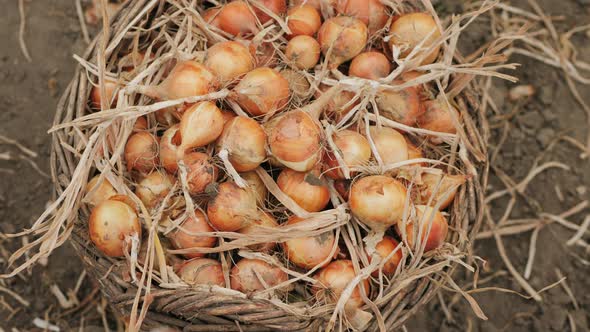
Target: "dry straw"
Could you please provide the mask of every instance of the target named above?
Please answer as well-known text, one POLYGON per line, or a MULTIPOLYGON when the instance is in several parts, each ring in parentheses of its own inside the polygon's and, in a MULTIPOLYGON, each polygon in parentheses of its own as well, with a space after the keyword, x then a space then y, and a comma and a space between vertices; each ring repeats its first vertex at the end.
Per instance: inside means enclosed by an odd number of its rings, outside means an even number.
MULTIPOLYGON (((350 77, 325 67, 314 74, 301 72, 312 82, 308 96, 313 96, 320 84, 354 92, 359 103, 344 121, 324 126, 329 133, 346 127, 346 121, 373 123, 401 130, 418 139, 436 137, 447 144, 434 145, 423 139, 427 158, 388 165, 379 160, 378 164, 350 170, 367 174, 387 172, 410 174, 439 171, 442 166, 451 173, 468 175, 469 180, 461 187, 449 212, 450 235, 447 243, 436 251, 425 253, 423 242, 414 253, 402 245, 404 263, 392 278, 379 275, 370 294, 362 294, 366 306, 352 316, 345 313, 344 304, 354 286, 381 266, 376 258, 370 265, 365 255, 358 255, 372 244, 364 239, 367 228, 350 216, 346 203, 332 194, 333 210, 309 214, 283 193, 264 169, 257 170, 279 206, 293 214, 306 218, 307 222, 247 236, 229 232, 214 233, 220 240, 217 247, 197 250, 204 253, 218 253, 227 279, 230 265, 234 257, 256 257, 279 267, 291 277, 288 281, 275 287, 294 286, 292 295, 281 295, 268 289, 250 296, 222 287, 188 287, 166 263, 161 238, 177 226, 199 206, 188 193, 185 173, 181 165, 179 181, 157 210, 149 211, 134 194, 121 157, 127 139, 137 118, 168 107, 205 100, 223 101, 231 92, 225 89, 203 96, 154 102, 140 94, 142 87, 157 84, 163 76, 164 64, 173 59, 202 59, 208 40, 221 41, 229 39, 228 35, 204 22, 198 11, 201 1, 177 0, 137 0, 127 2, 92 43, 84 55, 76 58, 79 63, 74 77, 60 101, 51 133, 53 138, 52 175, 56 190, 56 199, 31 228, 16 235, 35 235, 35 240, 13 254, 9 262, 19 264, 9 276, 14 276, 49 254, 69 239, 84 263, 89 274, 97 280, 111 305, 129 320, 129 330, 149 329, 161 325, 170 325, 189 331, 341 330, 352 327, 388 331, 398 328, 443 287, 461 293, 481 319, 486 317, 473 298, 449 277, 457 266, 463 266, 471 271, 471 246, 484 219, 484 189, 488 180, 487 143, 489 134, 485 112, 478 101, 485 88, 476 77, 494 77, 516 81, 500 70, 516 68, 499 53, 523 32, 499 38, 473 54, 465 56, 458 51, 459 37, 477 17, 496 6, 498 1, 485 1, 475 11, 444 19, 438 17, 430 1, 383 1, 396 13, 420 10, 430 11, 443 33, 429 49, 442 45, 443 50, 438 63, 419 65, 430 51, 412 53, 404 60, 396 59, 397 67, 389 76, 377 82, 350 77), (321 234, 333 231, 350 253, 357 275, 337 304, 325 304, 314 300, 300 281, 313 283, 312 275, 318 268, 305 272, 293 270, 282 257, 252 252, 244 249, 253 244, 321 234), (89 242, 86 223, 89 212, 84 202, 86 181, 97 171, 121 193, 128 195, 137 203, 147 236, 141 242, 147 253, 141 265, 137 259, 138 238, 129 238, 131 252, 124 261, 105 257, 89 242), (443 100, 459 110, 460 118, 454 119, 458 134, 445 134, 406 126, 378 115, 374 98, 378 89, 398 90, 426 83, 431 84, 443 100), (124 87, 118 91, 116 108, 111 109, 103 102, 102 111, 91 113, 87 104, 90 88, 97 86, 104 92, 106 78, 118 81, 124 87), (116 64, 123 55, 139 48, 150 54, 131 73, 124 73, 116 64), (399 85, 395 81, 402 73, 412 70, 424 72, 419 78, 399 85), (168 224, 161 224, 160 220, 171 208, 181 211, 168 224), (98 151, 113 151, 104 156, 98 151), (366 111, 369 104, 375 112, 366 111), (32 253, 26 261, 20 258, 32 253)), ((287 27, 283 19, 274 15, 272 21, 253 39, 272 43, 284 61, 280 45, 284 44, 287 27)), ((235 103, 226 102, 237 114, 244 114, 235 103)), ((403 219, 408 219, 409 204, 407 200, 403 219)), ((257 0, 249 0, 251 7, 260 7, 257 0)), ((292 100, 290 108, 297 107, 301 101, 292 100)), ((387 36, 385 29, 378 36, 387 36)))

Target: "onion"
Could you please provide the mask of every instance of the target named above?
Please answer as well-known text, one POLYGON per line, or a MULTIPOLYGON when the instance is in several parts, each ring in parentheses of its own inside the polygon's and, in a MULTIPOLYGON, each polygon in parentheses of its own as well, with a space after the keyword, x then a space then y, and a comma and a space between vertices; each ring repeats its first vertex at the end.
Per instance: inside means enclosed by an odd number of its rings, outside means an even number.
MULTIPOLYGON (((380 115, 397 122, 410 126, 415 126, 419 117, 423 115, 425 109, 422 104, 420 98, 420 87, 414 86, 399 91, 383 90, 377 93, 375 100, 379 109, 380 115)), ((401 84, 402 82, 397 81, 397 84, 401 84)))
POLYGON ((246 181, 248 185, 248 189, 252 190, 256 198, 257 202, 259 206, 264 206, 267 199, 268 191, 264 183, 255 171, 243 173, 240 174, 241 178, 246 181))
MULTIPOLYGON (((451 106, 451 108, 445 101, 438 99, 425 102, 426 112, 418 119, 418 123, 421 128, 437 132, 456 134, 457 130, 453 120, 453 115, 458 120, 460 120, 460 115, 456 109, 451 106)), ((432 140, 435 143, 441 143, 440 139, 433 137, 432 140)))
POLYGON ((279 268, 271 266, 271 265, 261 260, 244 258, 237 263, 231 270, 230 276, 231 288, 244 293, 251 293, 264 290, 268 287, 273 287, 288 280, 288 275, 279 268), (264 284, 260 281, 264 281, 264 284))
POLYGON ((183 152, 189 149, 205 146, 215 141, 222 133, 224 122, 223 116, 220 109, 212 102, 207 101, 195 104, 188 109, 183 115, 180 124, 179 130, 173 139, 180 142, 180 148, 183 152))
MULTIPOLYGON (((191 217, 189 213, 187 218, 179 227, 179 228, 168 235, 172 245, 178 249, 201 248, 211 248, 216 245, 217 239, 215 236, 202 235, 198 236, 192 234, 203 233, 210 233, 215 232, 208 223, 204 214, 198 209, 194 211, 196 218, 191 217)), ((182 254, 187 258, 193 258, 202 257, 206 254, 194 252, 192 253, 182 254)))
MULTIPOLYGON (((268 228, 277 228, 278 224, 275 218, 271 215, 265 212, 261 212, 256 220, 253 221, 253 223, 241 229, 239 233, 246 235, 254 235, 259 233, 261 229, 268 228)), ((272 251, 275 248, 276 244, 275 242, 269 242, 267 243, 256 244, 248 246, 249 249, 259 252, 263 252, 267 253, 272 251)))
POLYGON ((364 166, 368 165, 372 154, 370 145, 367 139, 363 135, 351 130, 342 130, 335 133, 333 137, 334 144, 335 144, 339 151, 337 152, 330 152, 325 154, 324 164, 326 175, 334 179, 344 179, 345 176, 337 159, 333 154, 339 152, 347 167, 364 166))
POLYGON ((159 141, 157 137, 147 132, 139 132, 130 136, 126 144, 124 152, 125 159, 128 171, 134 169, 143 172, 149 172, 158 166, 159 160, 158 156, 159 152, 159 141))
MULTIPOLYGON (((112 107, 116 103, 117 99, 117 90, 119 89, 119 85, 116 82, 108 80, 104 81, 106 100, 106 104, 108 108, 112 107)), ((91 108, 97 110, 101 110, 102 106, 101 105, 102 99, 100 86, 93 86, 90 96, 90 104, 91 108)))
MULTIPOLYGON (((355 97, 356 93, 351 91, 342 91, 331 99, 326 109, 327 115, 335 121, 339 121, 345 117, 355 106, 359 104, 360 100, 358 100, 350 104, 351 100, 355 97)), ((323 92, 328 91, 329 87, 325 85, 320 85, 319 89, 323 92)), ((316 97, 317 97, 322 94, 317 94, 316 97)))
POLYGON ((378 153, 385 165, 408 160, 408 149, 405 137, 400 133, 394 129, 387 127, 381 127, 371 126, 370 131, 371 137, 378 153))
POLYGON ((441 200, 441 205, 439 206, 439 210, 443 210, 449 206, 454 199, 459 187, 466 182, 466 177, 462 175, 436 174, 426 173, 422 175, 423 185, 420 192, 423 202, 427 203, 432 195, 435 194, 431 205, 434 206, 441 200), (443 197, 448 191, 448 197, 442 201, 443 197), (439 181, 440 183, 436 192, 435 190, 439 181))
MULTIPOLYGON (((312 291, 318 300, 324 303, 337 303, 343 292, 349 284, 357 275, 354 269, 352 261, 348 260, 336 260, 325 267, 313 277, 318 282, 313 285, 312 291)), ((361 286, 367 294, 370 292, 370 285, 368 279, 365 279, 355 287, 350 297, 346 303, 346 308, 357 308, 364 304, 361 294, 361 286)))
MULTIPOLYGON (((419 233, 414 234, 415 226, 417 225, 421 225, 422 232, 421 237, 421 245, 424 245, 424 252, 427 252, 442 246, 448 233, 448 223, 446 219, 439 211, 435 210, 431 207, 422 205, 417 205, 415 208, 416 213, 415 217, 408 221, 406 225, 406 233, 408 244, 411 248, 416 249, 415 244, 419 233), (431 218, 432 220, 432 224, 429 236, 426 238, 429 225, 431 218)), ((399 228, 403 227, 402 221, 399 221, 397 229, 399 234, 401 235, 399 228)))
POLYGON ((140 92, 154 99, 165 100, 171 100, 184 98, 203 95, 207 94, 216 90, 219 84, 214 74, 202 64, 194 61, 185 61, 177 63, 169 75, 163 82, 156 86, 141 87, 140 92))
POLYGON ((288 26, 291 31, 291 36, 297 36, 301 35, 314 36, 321 26, 321 18, 320 14, 317 9, 312 6, 308 4, 307 5, 295 6, 291 8, 288 12, 287 16, 287 22, 288 26))
POLYGON ((250 53, 249 49, 236 41, 228 41, 215 44, 215 45, 208 49, 205 57, 204 64, 217 78, 221 84, 226 85, 232 82, 253 69, 255 66, 255 60, 250 53))
POLYGON ((218 230, 232 232, 237 231, 249 225, 253 222, 257 220, 258 216, 256 197, 251 190, 238 187, 234 182, 223 182, 218 187, 218 191, 214 197, 209 201, 207 212, 210 223, 218 230))
POLYGON ((222 287, 225 287, 225 281, 221 264, 215 260, 207 258, 195 258, 184 263, 180 268, 178 272, 179 277, 189 285, 214 285, 222 287))
POLYGON ((240 82, 234 89, 235 98, 239 105, 249 113, 255 116, 276 112, 281 110, 288 104, 289 98, 289 82, 279 74, 276 70, 270 68, 262 67, 253 70, 246 74, 240 82))
POLYGON ((324 0, 290 0, 290 6, 293 7, 305 5, 309 5, 319 11, 321 10, 321 2, 324 0))
MULTIPOLYGON (((376 254, 380 256, 383 261, 397 248, 399 244, 396 240, 389 236, 384 236, 382 240, 375 246, 376 254)), ((395 274, 397 267, 404 256, 400 247, 384 264, 382 270, 383 274, 387 276, 392 276, 395 274)), ((378 277, 379 273, 378 269, 371 274, 375 277, 378 277)))
POLYGON ((100 175, 96 175, 86 184, 85 191, 87 194, 84 200, 86 202, 91 206, 95 206, 115 195, 117 195, 116 191, 108 180, 104 177, 99 183, 100 175))
POLYGON ((305 76, 299 72, 289 69, 283 69, 280 73, 289 83, 290 94, 296 101, 300 102, 309 96, 311 86, 309 82, 305 76))
POLYGON ((230 121, 236 117, 237 116, 233 111, 221 110, 221 111, 223 118, 224 126, 230 121))
POLYGON ((309 212, 317 212, 323 210, 328 204, 330 200, 330 193, 328 187, 323 184, 319 178, 319 171, 312 171, 308 173, 299 172, 289 169, 284 169, 280 174, 277 180, 277 184, 279 188, 302 208, 309 212))
MULTIPOLYGON (((390 29, 391 37, 389 41, 390 48, 397 47, 401 52, 400 57, 404 58, 409 55, 416 46, 426 39, 421 49, 427 49, 442 35, 437 26, 435 21, 431 15, 427 13, 419 13, 421 12, 402 15, 392 22, 390 29)), ((441 46, 437 46, 432 52, 425 57, 421 64, 424 65, 433 63, 436 60, 441 46)), ((415 58, 422 55, 423 51, 420 51, 415 58)))
POLYGON ((220 11, 217 17, 220 29, 234 36, 243 35, 254 33, 257 33, 259 30, 257 26, 256 16, 251 11, 248 5, 243 1, 233 1, 223 6, 220 11))
POLYGON ((390 226, 394 225, 402 218, 407 194, 406 189, 401 182, 387 176, 376 175, 363 178, 353 183, 350 193, 349 204, 352 212, 354 216, 377 232, 384 231, 390 226))
POLYGON ((337 13, 342 15, 355 17, 368 26, 370 35, 372 35, 385 26, 389 18, 386 6, 382 4, 380 0, 336 0, 335 7, 337 13))
POLYGON ((137 215, 134 209, 126 203, 113 200, 105 200, 96 206, 92 211, 89 220, 89 235, 91 240, 98 249, 107 256, 114 257, 123 257, 126 249, 130 249, 130 244, 126 245, 125 237, 135 235, 141 238, 141 226, 137 215))
POLYGON ((154 171, 143 178, 137 185, 135 192, 138 197, 143 203, 146 208, 151 209, 155 208, 167 195, 175 184, 175 179, 171 176, 165 173, 158 171, 154 171))
POLYGON ((222 7, 214 7, 206 10, 202 13, 202 17, 205 22, 209 24, 218 28, 220 28, 219 12, 221 11, 222 7))
POLYGON ((352 60, 349 70, 349 76, 361 77, 362 78, 374 80, 388 76, 391 70, 391 65, 389 60, 383 53, 372 51, 368 52, 365 52, 358 55, 352 60))
POLYGON ((330 68, 336 68, 341 64, 352 59, 363 51, 367 41, 367 26, 361 21, 352 17, 343 16, 339 16, 325 20, 318 33, 318 40, 321 46, 322 52, 327 58, 330 68))
MULTIPOLYGON (((286 13, 287 7, 286 0, 258 0, 261 5, 262 5, 272 12, 278 16, 281 16, 286 13)), ((271 20, 271 17, 255 6, 253 6, 256 15, 262 24, 263 24, 271 20)))
POLYGON ((340 195, 344 201, 348 201, 349 199, 350 192, 351 182, 350 180, 337 180, 335 181, 334 182, 334 187, 336 190, 340 195))
POLYGON ((127 195, 118 194, 118 195, 111 196, 108 200, 111 201, 116 201, 121 202, 126 204, 130 207, 135 211, 137 212, 138 210, 137 205, 133 199, 127 195))
POLYGON ((333 87, 314 102, 302 108, 288 112, 278 117, 267 123, 266 128, 268 135, 269 146, 273 157, 282 164, 296 171, 303 172, 309 171, 316 165, 320 158, 321 154, 321 149, 322 131, 318 123, 318 119, 321 113, 333 97, 338 94, 339 88, 333 87))
POLYGON ((182 159, 184 152, 179 146, 179 141, 174 139, 175 137, 178 138, 177 133, 179 129, 179 125, 174 125, 166 130, 163 134, 160 140, 160 146, 159 157, 161 164, 169 173, 174 174, 178 171, 178 161, 182 159))
POLYGON ((185 155, 183 159, 184 162, 187 167, 187 173, 188 191, 193 195, 197 195, 205 192, 205 188, 216 181, 218 176, 218 169, 207 154, 198 152, 192 152, 185 155))
MULTIPOLYGON (((319 266, 322 262, 327 261, 321 266, 324 266, 330 262, 329 258, 334 246, 335 236, 333 231, 329 231, 316 236, 290 239, 282 243, 282 247, 285 254, 289 261, 300 268, 309 269, 319 266)), ((302 222, 307 220, 294 216, 289 219, 285 225, 291 225, 302 222)))
POLYGON ((304 35, 294 37, 288 43, 285 52, 287 59, 293 63, 298 69, 305 70, 313 68, 318 63, 320 56, 320 44, 312 37, 304 35))
POLYGON ((236 117, 225 125, 222 134, 217 142, 217 151, 227 150, 229 154, 229 160, 234 168, 239 172, 245 172, 255 170, 266 158, 266 134, 262 126, 254 120, 244 117, 236 117))
POLYGON ((144 131, 148 129, 148 122, 146 117, 144 116, 142 116, 137 118, 133 128, 134 133, 135 132, 144 131))

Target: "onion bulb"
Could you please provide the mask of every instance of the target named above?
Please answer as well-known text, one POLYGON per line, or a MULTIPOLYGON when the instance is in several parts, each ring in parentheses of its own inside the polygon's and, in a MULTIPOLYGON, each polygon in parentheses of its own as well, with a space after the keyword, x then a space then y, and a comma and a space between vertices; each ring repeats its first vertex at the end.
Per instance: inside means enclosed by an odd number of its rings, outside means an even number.
POLYGON ((215 195, 209 202, 207 212, 210 222, 217 230, 231 232, 237 231, 249 225, 258 219, 258 215, 256 197, 252 191, 238 186, 233 182, 223 182, 218 187, 218 191, 215 195))
POLYGON ((91 240, 98 249, 107 256, 114 257, 123 257, 126 249, 131 249, 130 243, 126 244, 125 236, 137 235, 141 239, 141 226, 137 215, 134 209, 126 203, 113 200, 105 200, 93 208, 89 220, 89 235, 91 240))
POLYGON ((290 4, 292 8, 293 7, 305 5, 309 5, 319 11, 321 10, 321 2, 324 0, 290 0, 290 4))
POLYGON ((370 145, 368 141, 363 135, 351 130, 342 130, 333 134, 333 141, 338 149, 338 153, 333 151, 326 153, 324 160, 324 164, 326 175, 333 179, 344 179, 345 176, 341 169, 341 166, 334 154, 339 153, 347 167, 351 167, 364 166, 368 165, 372 154, 370 145))
POLYGON ((148 124, 147 120, 145 116, 143 116, 137 118, 135 123, 134 124, 133 131, 135 132, 144 131, 148 129, 148 124))
MULTIPOLYGON (((420 99, 420 87, 414 86, 399 91, 383 90, 377 93, 375 100, 379 109, 379 113, 384 117, 409 126, 415 126, 419 117, 423 115, 424 109, 420 99)), ((401 82, 396 83, 401 84, 401 82)))
POLYGON ((261 260, 244 258, 237 263, 231 270, 230 275, 231 288, 244 293, 251 293, 264 290, 268 287, 272 287, 280 284, 288 280, 288 275, 278 267, 275 267, 261 260))
POLYGON ((161 164, 165 170, 172 174, 176 173, 178 169, 178 161, 182 159, 184 152, 179 146, 179 141, 174 137, 178 138, 177 133, 179 129, 179 125, 174 125, 166 130, 163 134, 160 140, 160 146, 159 157, 161 164))
POLYGON ((244 117, 235 117, 225 125, 222 133, 217 142, 217 151, 227 150, 229 154, 229 160, 234 168, 239 172, 245 172, 255 170, 266 158, 266 134, 262 126, 254 120, 244 117))
MULTIPOLYGON (((254 235, 259 233, 262 229, 267 228, 277 228, 278 224, 275 218, 271 215, 265 212, 261 212, 258 218, 249 225, 241 229, 239 233, 246 235, 254 235)), ((275 248, 276 244, 275 242, 268 242, 248 246, 249 249, 259 252, 263 252, 267 253, 272 251, 275 248)))
POLYGON ((332 98, 339 93, 338 87, 334 87, 324 93, 315 101, 302 108, 285 113, 267 123, 266 128, 268 135, 268 141, 272 156, 280 163, 296 171, 305 172, 314 168, 321 156, 321 149, 322 131, 319 126, 318 119, 321 113, 329 103, 332 98))
POLYGON ((466 182, 466 177, 462 175, 438 174, 426 173, 422 175, 422 180, 423 184, 420 191, 423 202, 427 203, 434 194, 433 200, 431 204, 433 206, 440 202, 439 210, 443 210, 449 206, 454 199, 459 187, 466 182), (443 200, 443 197, 448 194, 447 198, 443 200), (435 194, 435 189, 437 190, 435 194))
POLYGON ((95 175, 87 184, 85 188, 85 192, 87 194, 84 200, 91 206, 95 206, 115 195, 117 195, 116 191, 109 181, 105 177, 99 183, 100 175, 95 175))
POLYGON ((297 36, 301 35, 314 36, 321 26, 321 16, 317 9, 307 3, 306 5, 296 6, 292 7, 288 12, 287 16, 287 22, 288 26, 291 31, 291 36, 297 36))
POLYGON ((302 74, 300 72, 289 69, 283 69, 280 73, 289 83, 290 94, 296 101, 300 102, 309 96, 311 86, 307 78, 302 74))
MULTIPOLYGON (((339 121, 345 117, 355 106, 359 104, 360 99, 356 100, 357 101, 351 103, 356 94, 355 92, 349 91, 341 91, 330 100, 326 109, 327 116, 336 121, 339 121)), ((329 87, 325 85, 320 85, 319 90, 322 92, 328 91, 329 87)), ((321 92, 315 95, 317 97, 321 95, 321 92)))
POLYGON ((305 70, 311 69, 318 63, 320 56, 320 44, 312 37, 304 35, 294 37, 288 43, 285 51, 285 55, 289 61, 293 63, 298 69, 305 70))
POLYGON ((253 70, 246 74, 234 89, 235 98, 239 105, 249 113, 255 116, 268 114, 282 110, 288 104, 289 98, 289 82, 284 78, 274 69, 264 67, 260 67, 253 70))
MULTIPOLYGON (((383 261, 397 248, 399 244, 396 240, 389 236, 384 236, 382 240, 376 245, 375 250, 376 254, 380 256, 383 261)), ((404 256, 400 247, 385 263, 381 262, 383 264, 382 271, 384 275, 388 276, 392 276, 395 274, 397 267, 404 256)), ((378 277, 379 273, 378 269, 371 274, 375 277, 378 277)))
POLYGON ((149 172, 158 166, 159 162, 159 142, 158 138, 146 131, 136 133, 130 136, 125 146, 124 155, 127 166, 127 170, 130 171, 134 169, 141 172, 149 172))
POLYGON ((349 70, 349 76, 353 76, 367 79, 376 80, 382 78, 387 77, 391 71, 391 65, 389 59, 382 53, 374 51, 366 52, 357 55, 352 61, 349 70))
MULTIPOLYGON (((424 247, 424 253, 440 247, 445 241, 448 231, 448 223, 445 217, 439 211, 435 210, 431 207, 422 205, 415 206, 415 217, 407 221, 406 228, 406 233, 408 244, 410 248, 417 249, 415 246, 419 232, 418 234, 413 231, 420 232, 415 225, 421 225, 421 243, 424 247), (428 237, 426 237, 430 223, 432 223, 428 237)), ((404 221, 399 220, 397 230, 401 237, 402 234, 399 228, 403 227, 402 222, 404 221)))
POLYGON ((218 169, 207 154, 198 152, 191 152, 184 156, 183 160, 187 168, 187 174, 188 190, 190 194, 197 195, 205 192, 205 188, 216 181, 218 176, 218 169))
MULTIPOLYGON (((105 99, 107 108, 112 107, 116 103, 117 97, 116 93, 119 88, 119 86, 116 82, 108 80, 104 81, 105 90, 105 94, 106 98, 105 99)), ((102 106, 101 105, 102 99, 100 86, 93 86, 90 96, 90 105, 92 109, 97 110, 101 110, 102 106)))
POLYGON ((248 185, 248 189, 250 189, 254 194, 256 198, 257 202, 259 206, 264 206, 267 199, 268 191, 264 183, 255 171, 243 173, 240 174, 241 178, 246 181, 248 185))
POLYGON ((406 141, 408 149, 408 160, 425 158, 422 149, 417 146, 406 137, 406 141))
MULTIPOLYGON (((178 123, 181 116, 180 112, 174 107, 171 107, 167 108, 161 109, 155 112, 155 117, 157 122, 162 125, 166 127, 168 127, 173 126, 173 125, 178 123)), ((183 106, 181 108, 185 106, 183 104, 183 106)))
POLYGON ((180 142, 180 148, 183 152, 193 148, 202 147, 214 142, 222 133, 224 122, 223 116, 220 109, 212 102, 207 101, 195 104, 185 111, 181 120, 179 130, 173 139, 180 142))
POLYGON ((218 87, 218 82, 214 74, 202 64, 194 61, 186 61, 177 63, 168 76, 163 82, 156 86, 141 87, 140 92, 154 99, 163 100, 171 100, 204 95, 215 91, 218 87))
MULTIPOLYGON (((204 214, 204 213, 197 209, 194 212, 196 218, 193 218, 189 213, 186 220, 174 231, 168 235, 171 243, 176 249, 203 248, 212 248, 217 243, 217 238, 212 235, 193 235, 199 233, 210 233, 215 232, 208 223, 204 214)), ((192 253, 182 254, 187 258, 193 258, 202 257, 206 254, 194 252, 192 253)))
POLYGON ((178 272, 179 277, 185 282, 190 285, 214 285, 222 287, 225 287, 225 281, 221 264, 217 260, 206 258, 195 258, 183 263, 178 272))
MULTIPOLYGON (((295 265, 301 268, 307 269, 311 269, 323 263, 322 267, 330 262, 330 255, 334 246, 335 236, 333 231, 329 231, 316 236, 290 239, 282 243, 282 247, 286 257, 295 265)), ((294 216, 289 219, 285 225, 293 225, 301 222, 305 222, 305 219, 294 216)))
POLYGON ((362 222, 370 227, 377 232, 384 231, 389 227, 396 224, 402 218, 407 194, 406 189, 401 182, 391 177, 385 176, 377 175, 363 178, 353 183, 350 193, 349 204, 353 215, 362 222))
POLYGON ((244 36, 244 35, 258 32, 256 17, 252 12, 246 2, 242 1, 233 1, 223 6, 220 11, 217 17, 220 29, 234 36, 244 36))
POLYGON ((319 171, 312 171, 308 173, 298 172, 287 168, 282 170, 277 180, 278 187, 287 195, 297 203, 300 207, 309 212, 318 212, 323 210, 328 204, 330 200, 330 193, 328 187, 323 184, 319 178, 319 171))
POLYGON ((144 177, 137 185, 135 192, 138 197, 143 203, 146 208, 151 209, 155 208, 167 195, 175 184, 175 179, 166 173, 158 171, 153 171, 153 172, 144 177))
MULTIPOLYGON (((286 13, 287 7, 286 0, 259 0, 259 4, 265 7, 272 12, 278 16, 281 16, 286 13)), ((271 20, 271 17, 265 13, 260 9, 256 6, 253 6, 256 15, 262 24, 263 24, 271 20)))
POLYGON ((322 52, 327 58, 330 68, 336 68, 341 64, 352 59, 363 51, 367 41, 367 26, 361 21, 355 18, 346 16, 337 16, 326 20, 321 27, 318 33, 318 40, 320 44, 322 52))
POLYGON ((227 41, 218 43, 208 49, 204 60, 204 64, 217 78, 221 84, 226 85, 232 82, 253 69, 255 66, 255 61, 248 48, 237 42, 233 41, 227 41))
MULTIPOLYGON (((346 288, 357 275, 354 269, 352 261, 348 260, 336 260, 325 267, 313 277, 317 281, 313 286, 312 291, 318 300, 323 303, 336 303, 339 299, 346 288)), ((370 291, 370 285, 368 279, 364 279, 354 289, 350 297, 346 303, 346 308, 357 308, 364 304, 361 294, 361 286, 367 295, 370 291)))
MULTIPOLYGON (((439 99, 425 102, 426 112, 418 119, 418 123, 421 128, 437 132, 454 134, 458 131, 454 124, 453 117, 460 121, 460 115, 457 110, 444 101, 439 99)), ((432 140, 436 144, 441 142, 439 138, 433 137, 432 140)))
POLYGON ((221 110, 221 111, 223 118, 224 126, 230 121, 236 117, 237 116, 233 111, 221 110))
MULTIPOLYGON (((418 12, 402 15, 392 22, 390 29, 390 36, 389 45, 391 48, 396 47, 401 51, 400 55, 402 59, 408 56, 418 44, 425 40, 421 48, 425 50, 431 46, 442 35, 431 14, 418 12)), ((420 65, 425 65, 433 63, 438 56, 440 46, 436 46, 424 59, 420 65)), ((414 58, 423 54, 422 49, 414 58)))
POLYGON ((408 149, 405 137, 400 133, 394 129, 387 127, 382 127, 370 126, 370 134, 376 149, 384 164, 386 165, 408 160, 408 149))
POLYGON ((355 17, 368 26, 369 32, 372 35, 385 26, 389 18, 387 11, 387 7, 381 3, 381 0, 335 0, 335 8, 337 13, 342 15, 355 17))
POLYGON ((218 28, 220 28, 219 12, 220 12, 222 8, 220 7, 214 7, 206 10, 202 13, 202 17, 205 22, 209 24, 218 28))

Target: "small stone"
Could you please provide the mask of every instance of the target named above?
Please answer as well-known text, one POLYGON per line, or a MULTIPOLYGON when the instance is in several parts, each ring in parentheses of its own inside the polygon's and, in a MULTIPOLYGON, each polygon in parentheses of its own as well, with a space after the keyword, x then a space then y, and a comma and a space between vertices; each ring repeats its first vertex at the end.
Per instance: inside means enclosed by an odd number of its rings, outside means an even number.
POLYGON ((535 111, 530 111, 525 114, 521 116, 520 117, 519 119, 521 123, 527 127, 532 128, 537 128, 541 127, 544 121, 543 117, 537 112, 535 111))
POLYGON ((551 128, 543 128, 538 132, 537 136, 537 140, 542 146, 543 147, 547 147, 551 142, 554 138, 555 134, 555 131, 551 128))
POLYGON ((540 88, 539 93, 539 97, 541 102, 546 105, 550 105, 552 104, 554 99, 555 89, 553 85, 545 85, 540 88))
POLYGON ((578 186, 577 188, 576 186, 576 191, 578 194, 578 195, 582 196, 586 194, 587 192, 587 187, 585 186, 578 186))

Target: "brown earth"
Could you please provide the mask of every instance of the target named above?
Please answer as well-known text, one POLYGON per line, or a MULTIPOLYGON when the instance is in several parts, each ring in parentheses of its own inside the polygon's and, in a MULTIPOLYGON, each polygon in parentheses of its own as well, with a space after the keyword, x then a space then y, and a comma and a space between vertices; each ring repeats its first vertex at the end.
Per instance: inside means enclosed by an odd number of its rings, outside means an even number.
MULTIPOLYGON (((51 123, 58 98, 72 75, 75 63, 71 54, 80 54, 84 48, 73 0, 25 1, 27 21, 25 39, 33 60, 28 64, 21 51, 18 41, 19 18, 18 1, 0 0, 0 37, 4 45, 0 50, 0 134, 12 138, 39 154, 33 160, 43 172, 48 172, 50 139, 46 132, 51 123)), ((570 331, 569 319, 576 323, 577 331, 588 331, 590 315, 590 268, 584 259, 590 259, 590 254, 579 247, 566 247, 564 243, 573 233, 558 226, 549 226, 540 231, 535 262, 530 282, 536 290, 558 281, 557 269, 566 277, 578 303, 576 309, 562 287, 558 286, 542 294, 543 303, 525 299, 513 294, 494 292, 475 294, 475 298, 490 319, 484 322, 475 317, 466 301, 460 299, 450 307, 450 316, 446 317, 441 307, 441 301, 436 299, 406 326, 411 331, 570 331)), ((554 138, 565 132, 583 142, 588 131, 584 112, 572 97, 561 73, 557 70, 530 59, 515 55, 511 60, 523 64, 516 74, 521 80, 519 84, 532 84, 538 92, 510 122, 511 129, 497 164, 515 179, 524 179, 538 154, 546 149, 554 138)), ((91 295, 95 286, 86 279, 77 295, 81 301, 88 295, 91 302, 79 311, 56 318, 65 312, 48 288, 56 284, 64 293, 73 288, 81 272, 81 265, 69 246, 65 245, 54 253, 45 267, 39 266, 17 278, 0 282, 0 316, 0 327, 34 330, 32 319, 49 317, 64 330, 78 329, 80 316, 85 316, 84 326, 100 326, 100 298, 91 295), (25 308, 3 291, 1 287, 9 288, 31 303, 25 308), (21 310, 13 313, 2 302, 21 310)), ((51 198, 51 180, 32 167, 15 146, 0 143, 0 156, 10 151, 9 158, 0 158, 0 233, 12 233, 31 225, 51 198)), ((589 200, 590 170, 589 161, 580 159, 580 151, 562 142, 544 156, 544 161, 559 161, 572 166, 568 171, 550 170, 536 177, 525 193, 538 202, 544 211, 558 214, 583 200, 589 200), (559 200, 555 190, 557 184, 563 193, 563 201, 559 200)), ((485 287, 501 287, 524 292, 506 271, 493 239, 476 242, 475 252, 488 262, 479 279, 497 274, 485 287)), ((574 26, 590 23, 590 6, 586 0, 539 1, 548 15, 564 15, 566 19, 556 25, 564 31, 574 26)), ((528 256, 530 232, 503 238, 508 254, 518 271, 522 273, 528 256)), ((489 38, 486 24, 476 23, 461 44, 467 49, 475 48, 489 38)), ((491 93, 505 114, 515 106, 505 98, 512 84, 496 81, 491 93)), ((573 40, 579 46, 580 58, 590 63, 590 37, 582 34, 573 40)), ((19 247, 20 239, 0 239, 0 259, 6 259, 5 254, 19 247)), ((521 199, 511 218, 534 217, 534 209, 521 199)), ((463 1, 444 1, 440 8, 448 13, 460 11, 463 1)), ((495 201, 493 209, 494 216, 499 219, 508 201, 495 201)), ((473 278, 471 274, 460 271, 458 283, 464 285, 473 278)), ((590 87, 579 87, 584 98, 590 102, 590 87)), ((455 294, 447 290, 442 297, 448 306, 455 294)), ((492 179, 490 192, 503 188, 497 179, 492 179)), ((518 0, 511 3, 527 8, 527 0, 518 0)), ((570 218, 578 224, 583 220, 583 213, 570 218)), ((0 270, 6 270, 7 266, 0 260, 0 270)), ((501 134, 494 130, 496 138, 501 134)))

